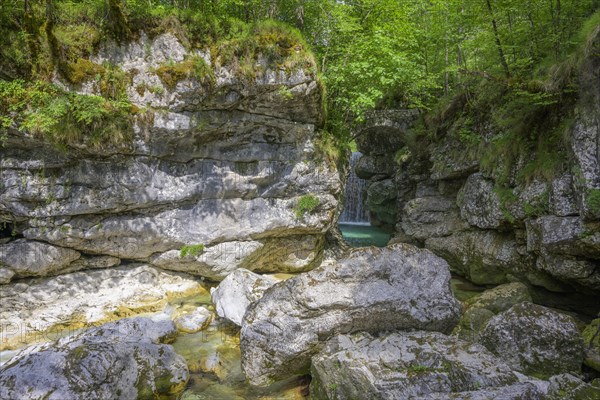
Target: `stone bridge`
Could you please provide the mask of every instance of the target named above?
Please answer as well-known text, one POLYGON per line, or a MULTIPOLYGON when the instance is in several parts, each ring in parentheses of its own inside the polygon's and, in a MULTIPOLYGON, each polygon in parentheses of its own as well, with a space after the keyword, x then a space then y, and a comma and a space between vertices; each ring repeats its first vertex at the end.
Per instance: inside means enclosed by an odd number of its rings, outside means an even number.
POLYGON ((394 109, 390 110, 374 110, 366 113, 364 122, 355 129, 354 134, 356 138, 359 150, 364 154, 371 155, 380 155, 393 153, 401 148, 405 144, 404 135, 420 114, 419 110, 413 109, 394 109))

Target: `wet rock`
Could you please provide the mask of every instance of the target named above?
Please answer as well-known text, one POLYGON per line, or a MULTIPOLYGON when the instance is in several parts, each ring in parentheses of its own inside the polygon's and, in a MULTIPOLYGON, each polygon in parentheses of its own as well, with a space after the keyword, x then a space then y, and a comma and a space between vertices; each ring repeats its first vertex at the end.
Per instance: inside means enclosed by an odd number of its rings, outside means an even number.
POLYGON ((481 342, 491 351, 503 359, 514 369, 541 378, 547 378, 553 375, 568 372, 576 372, 580 371, 583 358, 583 340, 575 322, 573 318, 551 310, 545 307, 526 302, 516 305, 490 319, 481 335, 481 342))
POLYGON ((189 312, 180 315, 173 320, 178 330, 184 333, 194 333, 204 329, 209 325, 212 319, 212 314, 209 310, 204 307, 197 307, 197 308, 189 312))
POLYGON ((224 318, 241 327, 243 317, 250 303, 254 302, 261 298, 266 290, 275 284, 277 280, 273 278, 256 274, 244 269, 238 269, 225 278, 216 289, 211 290, 211 296, 218 316, 224 318))
POLYGON ((70 263, 80 258, 80 253, 71 249, 63 248, 40 242, 23 239, 19 239, 5 244, 0 244, 0 266, 9 271, 3 273, 4 279, 4 283, 8 283, 11 279, 35 276, 43 276, 58 273, 68 267, 70 263))
POLYGON ((453 394, 460 398, 460 392, 470 392, 474 390, 487 389, 492 393, 494 388, 513 384, 517 382, 517 377, 507 365, 480 345, 472 344, 435 332, 391 333, 376 337, 361 333, 353 335, 342 335, 332 339, 322 351, 313 358, 311 372, 313 379, 311 383, 311 394, 318 399, 375 399, 450 398, 453 394))
POLYGON ((418 329, 449 332, 456 323, 462 308, 450 291, 450 276, 446 262, 428 251, 405 244, 396 244, 383 248, 366 248, 354 250, 348 257, 328 266, 321 267, 278 284, 267 290, 261 299, 251 304, 243 319, 241 335, 242 367, 252 385, 265 385, 275 380, 308 372, 311 356, 317 353, 328 339, 339 333, 362 331, 374 332, 395 329, 418 329))
POLYGON ((184 388, 189 378, 189 373, 184 359, 175 353, 171 345, 160 344, 176 335, 175 327, 171 321, 155 322, 146 318, 132 318, 104 325, 73 336, 62 339, 54 343, 24 350, 0 368, 0 397, 8 399, 20 398, 58 400, 79 398, 100 399, 122 399, 151 398, 174 396, 184 388))
POLYGON ((187 276, 142 265, 105 269, 84 271, 48 278, 29 279, 0 286, 0 296, 2 303, 0 314, 5 329, 1 331, 0 349, 17 347, 32 340, 51 340, 64 331, 72 331, 92 324, 132 315, 136 313, 162 310, 166 306, 168 297, 181 297, 206 292, 199 282, 187 276))

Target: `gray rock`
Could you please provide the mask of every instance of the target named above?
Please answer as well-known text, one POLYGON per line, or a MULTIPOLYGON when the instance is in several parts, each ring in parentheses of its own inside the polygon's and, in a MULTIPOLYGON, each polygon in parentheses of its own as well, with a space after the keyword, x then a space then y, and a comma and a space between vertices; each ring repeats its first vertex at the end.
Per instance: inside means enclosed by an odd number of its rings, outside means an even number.
POLYGON ((488 323, 481 336, 481 342, 491 351, 503 359, 514 369, 538 377, 546 378, 559 373, 580 371, 583 358, 583 340, 575 322, 571 317, 531 303, 526 302, 515 305, 508 310, 493 317, 488 323))
POLYGON ((461 216, 473 226, 483 229, 497 229, 507 221, 501 209, 500 199, 494 189, 494 185, 493 181, 486 179, 481 173, 477 173, 470 176, 461 190, 458 195, 458 202, 461 212, 461 216))
POLYGON ((480 345, 472 344, 435 332, 415 332, 386 334, 375 338, 366 334, 342 335, 332 339, 319 355, 313 357, 311 372, 311 395, 318 399, 390 399, 435 398, 462 398, 460 393, 509 385, 516 383, 518 379, 508 366, 480 345))
POLYGON ((55 343, 38 347, 33 350, 29 349, 16 356, 0 368, 0 397, 8 399, 20 398, 58 400, 81 398, 98 399, 124 399, 151 398, 163 396, 174 396, 184 388, 189 378, 189 373, 184 358, 176 354, 171 346, 159 343, 177 334, 171 321, 154 322, 146 318, 133 318, 112 323, 60 340, 55 343))
POLYGON ((20 278, 34 276, 43 276, 57 273, 68 267, 70 263, 80 258, 80 253, 73 250, 59 247, 44 243, 24 239, 20 239, 0 245, 0 265, 6 269, 10 270, 13 274, 9 278, 9 273, 4 272, 5 284, 12 278, 20 278))
POLYGON ((212 314, 209 310, 204 307, 197 307, 197 308, 189 312, 180 315, 174 319, 175 325, 179 331, 186 333, 194 333, 206 328, 210 323, 212 319, 212 314))
POLYGON ((434 196, 428 197, 416 198, 407 202, 403 209, 401 222, 400 225, 404 233, 418 240, 423 241, 431 237, 438 237, 447 236, 451 234, 468 228, 468 224, 461 220, 458 214, 458 209, 453 201, 445 197, 434 196))
POLYGON ((599 372, 600 372, 600 318, 597 318, 585 327, 582 334, 584 339, 585 357, 584 364, 589 367, 599 372))
POLYGON ((497 286, 469 299, 465 303, 467 308, 454 331, 453 334, 461 339, 475 342, 479 341, 480 336, 487 323, 494 315, 507 310, 514 305, 524 302, 531 302, 532 298, 526 285, 518 282, 514 282, 497 286))
POLYGON ((451 137, 451 135, 446 135, 445 137, 431 145, 429 150, 431 165, 432 163, 430 179, 439 180, 465 178, 478 170, 479 166, 479 160, 471 154, 465 153, 465 144, 451 137))
POLYGON ((0 296, 2 303, 0 310, 0 318, 6 328, 1 333, 0 349, 20 347, 32 340, 46 340, 51 339, 61 332, 71 330, 136 313, 163 310, 167 305, 167 297, 179 297, 207 293, 198 281, 186 276, 146 266, 128 266, 116 268, 83 271, 47 278, 29 279, 0 286, 0 296))
POLYGON ((276 279, 266 276, 259 275, 244 269, 238 269, 226 277, 219 285, 216 289, 211 290, 211 296, 218 316, 224 318, 241 327, 243 317, 250 303, 254 302, 261 298, 265 290, 277 283, 276 279))
POLYGON ((514 282, 501 285, 485 291, 479 295, 467 300, 467 305, 472 308, 484 308, 489 310, 496 314, 507 310, 517 304, 524 302, 531 302, 532 299, 527 286, 519 282, 514 282))
POLYGON ((537 257, 536 264, 537 268, 564 282, 575 283, 584 287, 600 292, 600 270, 598 260, 580 259, 570 256, 562 256, 543 252, 537 257))
POLYGON ((592 400, 600 398, 600 382, 597 378, 594 383, 590 384, 584 382, 580 379, 570 374, 561 374, 552 377, 549 379, 550 383, 548 390, 547 397, 548 400, 592 400))
POLYGON ((446 262, 427 251, 405 244, 397 244, 384 248, 366 248, 354 250, 348 257, 328 266, 321 267, 278 284, 268 289, 260 300, 251 304, 243 319, 241 335, 242 367, 252 385, 265 385, 273 380, 307 372, 310 364, 310 357, 318 352, 324 342, 336 334, 359 331, 375 332, 393 329, 417 329, 449 332, 456 323, 461 311, 460 303, 454 298, 450 290, 450 276, 446 262))
POLYGON ((15 274, 15 272, 10 269, 6 268, 0 267, 0 284, 5 284, 10 282, 12 278, 15 274))
MULTIPOLYGON (((129 100, 145 112, 135 117, 131 141, 97 150, 85 142, 61 153, 49 143, 21 132, 11 132, 0 152, 0 221, 18 221, 18 233, 31 240, 42 241, 94 256, 110 256, 126 261, 137 261, 220 280, 238 266, 249 268, 252 263, 259 270, 298 271, 311 269, 320 261, 326 232, 332 227, 342 186, 335 166, 323 159, 315 142, 317 129, 322 122, 321 87, 317 85, 315 64, 288 73, 262 59, 256 79, 250 82, 239 78, 235 63, 223 65, 221 59, 211 60, 207 51, 189 50, 171 33, 150 38, 143 34, 130 43, 105 43, 91 59, 95 63, 107 62, 131 76, 126 89, 129 100), (193 78, 181 80, 174 88, 166 87, 155 71, 166 61, 179 62, 191 56, 203 57, 215 74, 215 85, 205 85, 193 78), (319 199, 318 207, 300 218, 294 212, 299 199, 309 193, 319 199), (181 260, 176 256, 183 245, 205 245, 204 260, 191 259, 181 260), (239 247, 246 245, 257 247, 240 253, 239 247), (281 250, 298 241, 287 253, 281 250), (274 250, 280 248, 275 262, 274 250), (281 91, 291 94, 282 98, 281 91)), ((77 87, 59 82, 65 89, 87 94, 99 94, 98 84, 92 79, 77 87)), ((80 262, 65 271, 73 271, 84 267, 80 262)))
POLYGON ((600 223, 586 223, 581 217, 568 217, 544 216, 527 223, 527 245, 529 251, 544 252, 570 256, 574 256, 587 257, 596 259, 600 259, 600 223))
POLYGON ((181 257, 181 250, 172 250, 152 256, 150 259, 151 264, 160 268, 183 272, 206 277, 212 280, 220 281, 237 269, 241 267, 244 260, 251 256, 263 246, 259 241, 232 241, 218 244, 214 246, 205 247, 199 254, 181 257))
POLYGON ((562 217, 576 215, 579 211, 573 181, 573 176, 569 174, 563 174, 553 180, 550 195, 550 212, 555 215, 562 217))
POLYGON ((390 225, 394 225, 396 222, 396 218, 397 210, 395 206, 398 193, 397 189, 392 179, 386 179, 373 182, 367 187, 367 196, 365 204, 371 214, 375 216, 378 221, 390 225))
POLYGON ((523 382, 501 387, 455 393, 434 394, 423 397, 416 397, 410 399, 412 400, 488 400, 492 399, 497 400, 546 400, 545 393, 535 385, 528 382, 523 382))
POLYGON ((452 270, 465 277, 477 284, 499 284, 507 282, 507 274, 521 274, 533 268, 533 260, 516 241, 512 236, 492 231, 475 231, 471 232, 459 232, 447 237, 433 238, 426 239, 425 246, 439 256, 447 260, 452 270))
POLYGON ((362 179, 370 179, 376 177, 377 175, 390 176, 394 170, 394 163, 389 158, 375 155, 374 156, 362 155, 355 168, 355 172, 358 177, 362 179))

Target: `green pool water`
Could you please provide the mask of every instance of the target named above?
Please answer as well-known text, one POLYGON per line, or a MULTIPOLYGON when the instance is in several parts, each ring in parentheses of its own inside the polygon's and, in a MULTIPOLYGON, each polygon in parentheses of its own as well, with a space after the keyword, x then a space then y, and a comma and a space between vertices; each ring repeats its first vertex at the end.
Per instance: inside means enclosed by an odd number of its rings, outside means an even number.
POLYGON ((390 233, 378 227, 367 225, 339 224, 339 227, 346 242, 352 247, 358 247, 373 246, 382 247, 386 246, 391 236, 390 233))

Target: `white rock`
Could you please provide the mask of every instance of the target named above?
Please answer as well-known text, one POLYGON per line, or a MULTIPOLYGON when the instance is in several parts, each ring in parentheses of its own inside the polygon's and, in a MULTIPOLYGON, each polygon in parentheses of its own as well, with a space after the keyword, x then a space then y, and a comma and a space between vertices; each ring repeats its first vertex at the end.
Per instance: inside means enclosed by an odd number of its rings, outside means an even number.
POLYGON ((241 327, 243 317, 250 303, 254 302, 261 298, 265 290, 277 283, 276 279, 266 276, 262 276, 245 269, 238 269, 225 278, 216 289, 211 289, 211 296, 216 308, 217 315, 230 321, 241 327))

